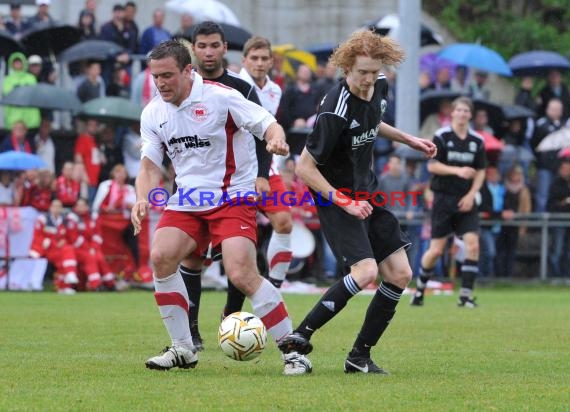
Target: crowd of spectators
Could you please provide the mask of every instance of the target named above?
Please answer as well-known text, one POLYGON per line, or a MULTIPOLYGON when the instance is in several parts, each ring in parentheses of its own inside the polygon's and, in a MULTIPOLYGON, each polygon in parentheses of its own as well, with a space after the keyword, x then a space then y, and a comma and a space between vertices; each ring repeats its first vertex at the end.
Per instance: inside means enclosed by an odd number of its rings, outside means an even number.
MULTIPOLYGON (((139 125, 134 123, 127 127, 115 127, 88 118, 74 119, 74 135, 56 138, 58 131, 52 130, 52 113, 34 108, 20 108, 3 106, 5 135, 0 142, 0 151, 14 150, 37 154, 46 162, 47 169, 22 172, 2 171, 0 175, 0 204, 6 206, 31 206, 49 216, 52 199, 58 199, 64 209, 70 211, 83 202, 97 218, 113 215, 103 235, 123 239, 143 283, 150 283, 150 271, 129 226, 128 212, 132 204, 133 190, 132 184, 139 165, 139 125)), ((501 149, 488 152, 490 162, 480 210, 487 217, 510 220, 520 213, 543 212, 570 213, 570 160, 562 150, 538 151, 539 144, 553 132, 569 128, 570 94, 559 71, 552 70, 545 79, 523 78, 514 103, 534 111, 535 116, 511 118, 498 125, 490 121, 491 114, 481 107, 473 113, 472 126, 474 130, 493 135, 501 141, 501 149), (546 83, 536 94, 534 84, 536 80, 546 83)), ((76 21, 83 40, 96 39, 111 41, 126 49, 109 61, 90 60, 69 66, 77 96, 83 102, 102 96, 118 96, 130 99, 143 107, 156 93, 151 75, 143 63, 140 73, 132 74, 131 56, 145 53, 174 33, 184 33, 193 23, 190 15, 181 16, 179 29, 170 31, 164 25, 164 11, 159 7, 152 12, 152 25, 141 30, 136 22, 137 4, 133 2, 113 5, 108 22, 99 23, 96 19, 96 0, 87 0, 76 21)), ((375 168, 384 191, 422 191, 419 204, 407 199, 406 206, 393 205, 414 243, 409 253, 416 274, 420 258, 429 238, 431 222, 425 217, 430 208, 429 176, 423 161, 405 157, 385 139, 376 139, 375 168), (421 224, 404 224, 406 220, 421 220, 421 224)), ((297 66, 294 79, 281 72, 281 58, 276 57, 272 75, 284 90, 277 118, 286 130, 312 128, 317 106, 327 91, 342 76, 328 63, 320 60, 316 73, 303 63, 297 66)), ((482 227, 481 256, 481 276, 514 276, 517 244, 528 228, 498 225, 482 227)), ((422 72, 417 84, 422 92, 448 90, 487 102, 491 96, 487 73, 466 68, 444 66, 433 75, 422 72)), ((6 57, 7 71, 1 91, 4 96, 17 86, 40 83, 57 83, 56 75, 49 61, 39 56, 16 53, 6 57)), ((309 227, 317 241, 317 251, 300 272, 300 278, 332 279, 341 273, 319 229, 318 220, 310 208, 296 208, 294 217, 309 227)), ((37 14, 24 18, 19 2, 11 2, 9 15, 0 25, 16 39, 42 21, 53 21, 49 13, 50 0, 37 0, 37 14)), ((561 227, 551 231, 550 273, 554 276, 570 276, 570 230, 561 227)), ((432 139, 437 129, 450 123, 451 100, 441 99, 438 112, 428 114, 420 126, 420 136, 432 139)), ((287 186, 301 197, 307 188, 294 175, 295 156, 294 152, 281 171, 287 186)), ((394 91, 397 72, 388 66, 385 73, 391 86, 385 120, 393 125, 395 117, 394 91)), ((165 182, 170 179, 165 164, 165 182)))

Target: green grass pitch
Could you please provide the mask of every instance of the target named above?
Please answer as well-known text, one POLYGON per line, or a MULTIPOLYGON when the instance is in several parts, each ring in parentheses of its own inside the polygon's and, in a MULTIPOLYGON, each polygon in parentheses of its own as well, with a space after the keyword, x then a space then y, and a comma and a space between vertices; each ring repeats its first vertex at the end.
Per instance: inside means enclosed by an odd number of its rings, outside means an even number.
MULTIPOLYGON (((144 369, 144 361, 169 343, 151 292, 137 292, 89 294, 62 297, 52 293, 0 293, 0 411, 243 411, 361 411, 526 411, 570 411, 570 289, 540 287, 533 288, 479 289, 477 295, 481 306, 475 310, 456 308, 456 296, 428 296, 424 308, 409 307, 409 296, 404 296, 394 320, 373 354, 375 361, 391 372, 391 376, 345 375, 341 367, 360 326, 370 296, 356 296, 335 319, 314 335, 313 374, 305 376, 283 377, 280 356, 273 341, 259 359, 249 362, 237 362, 225 357, 216 346, 217 327, 225 293, 207 292, 203 294, 200 324, 206 347, 196 369, 163 372, 144 369)), ((319 297, 314 295, 284 295, 296 325, 319 297)))

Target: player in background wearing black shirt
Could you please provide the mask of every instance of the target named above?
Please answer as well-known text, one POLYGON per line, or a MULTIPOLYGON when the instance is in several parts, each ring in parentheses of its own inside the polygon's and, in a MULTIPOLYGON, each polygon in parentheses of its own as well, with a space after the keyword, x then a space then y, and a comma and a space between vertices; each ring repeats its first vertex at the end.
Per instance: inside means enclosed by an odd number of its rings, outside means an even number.
MULTIPOLYGON (((261 106, 261 103, 254 87, 237 75, 223 68, 223 58, 227 51, 227 46, 223 29, 215 22, 205 21, 195 27, 192 37, 193 69, 197 71, 204 79, 222 84, 237 90, 247 99, 261 106)), ((189 257, 181 262, 180 269, 190 300, 194 305, 189 312, 189 321, 194 344, 198 350, 203 350, 203 342, 199 331, 198 320, 201 292, 201 278, 203 259, 198 259, 194 257, 189 257)), ((266 151, 264 142, 253 137, 251 144, 255 142, 259 168, 255 188, 257 193, 270 191, 268 178, 272 155, 266 151)), ((224 310, 224 316, 241 310, 246 296, 230 282, 228 282, 228 296, 226 306, 224 310)), ((220 253, 212 250, 212 256, 220 253)))
POLYGON ((417 291, 410 302, 414 306, 422 306, 427 282, 433 274, 437 259, 442 256, 448 237, 453 234, 463 239, 466 247, 466 258, 461 267, 461 277, 462 281, 458 306, 462 307, 475 308, 476 304, 472 295, 476 276, 478 272, 479 248, 479 218, 475 197, 484 182, 486 163, 483 140, 481 136, 468 128, 473 111, 473 104, 469 98, 461 97, 452 102, 451 125, 440 129, 435 133, 434 142, 437 147, 437 156, 428 163, 428 171, 433 174, 431 185, 434 195, 432 214, 432 230, 430 244, 421 261, 420 275, 417 281, 417 291))
POLYGON ((362 327, 344 364, 345 372, 388 374, 385 370, 377 366, 370 358, 370 349, 377 343, 392 319, 401 296, 412 275, 405 249, 410 243, 400 230, 399 222, 392 213, 380 206, 383 200, 375 196, 371 201, 355 200, 354 192, 361 191, 371 194, 379 190, 378 181, 372 168, 374 142, 379 134, 393 141, 404 143, 432 158, 437 151, 433 142, 409 135, 382 122, 382 115, 386 107, 387 83, 381 71, 384 65, 397 65, 404 59, 404 52, 396 42, 368 31, 358 31, 336 49, 330 60, 345 73, 346 79, 333 87, 320 104, 315 125, 299 160, 296 171, 314 193, 322 229, 338 260, 344 263, 346 276, 330 287, 293 333, 284 339, 279 345, 283 352, 294 351, 305 354, 312 350, 311 336, 343 309, 351 298, 381 275, 383 279, 369 305, 362 327), (347 198, 338 192, 340 188, 350 189, 351 197, 347 198), (319 196, 333 201, 330 205, 318 200, 319 196))

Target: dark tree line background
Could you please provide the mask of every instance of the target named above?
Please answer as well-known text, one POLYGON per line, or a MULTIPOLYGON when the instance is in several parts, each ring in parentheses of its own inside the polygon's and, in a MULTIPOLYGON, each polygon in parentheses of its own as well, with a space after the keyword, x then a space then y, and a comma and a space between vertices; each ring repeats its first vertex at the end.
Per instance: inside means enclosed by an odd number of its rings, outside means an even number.
POLYGON ((556 51, 567 57, 570 55, 570 0, 425 0, 422 5, 425 10, 440 21, 460 42, 478 42, 497 51, 507 60, 517 53, 538 49, 556 51))

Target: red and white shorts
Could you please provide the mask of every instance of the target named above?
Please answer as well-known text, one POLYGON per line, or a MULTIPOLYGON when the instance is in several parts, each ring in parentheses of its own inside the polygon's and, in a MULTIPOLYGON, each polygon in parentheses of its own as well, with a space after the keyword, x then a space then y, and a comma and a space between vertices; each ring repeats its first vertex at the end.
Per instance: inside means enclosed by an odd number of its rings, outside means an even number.
POLYGON ((245 204, 233 205, 228 202, 219 207, 206 211, 194 212, 167 210, 164 211, 155 229, 166 227, 175 227, 183 231, 194 240, 195 240, 198 246, 192 255, 199 257, 203 256, 207 251, 211 241, 213 248, 219 246, 223 240, 234 237, 245 237, 252 240, 255 245, 257 242, 257 236, 256 207, 245 204))
POLYGON ((290 206, 286 202, 284 205, 283 201, 285 198, 285 202, 290 201, 290 197, 285 196, 287 189, 283 182, 281 175, 273 175, 269 177, 270 193, 259 201, 259 210, 264 213, 290 212, 290 206))

